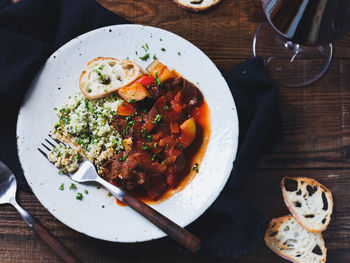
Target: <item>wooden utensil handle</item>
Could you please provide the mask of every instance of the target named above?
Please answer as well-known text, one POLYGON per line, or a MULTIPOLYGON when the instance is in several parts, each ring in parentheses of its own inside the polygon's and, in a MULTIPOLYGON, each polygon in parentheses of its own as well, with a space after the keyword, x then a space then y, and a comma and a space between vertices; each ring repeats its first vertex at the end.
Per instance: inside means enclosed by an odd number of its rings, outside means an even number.
POLYGON ((36 222, 32 225, 33 230, 39 235, 44 242, 46 242, 62 260, 67 263, 81 263, 74 256, 70 254, 70 253, 53 235, 44 227, 40 224, 40 223, 36 222))
POLYGON ((173 239, 179 243, 184 247, 190 251, 195 252, 199 250, 200 246, 200 239, 195 236, 186 230, 159 213, 155 210, 144 203, 125 193, 123 198, 123 202, 136 211, 145 217, 150 221, 157 226, 166 233, 173 239))

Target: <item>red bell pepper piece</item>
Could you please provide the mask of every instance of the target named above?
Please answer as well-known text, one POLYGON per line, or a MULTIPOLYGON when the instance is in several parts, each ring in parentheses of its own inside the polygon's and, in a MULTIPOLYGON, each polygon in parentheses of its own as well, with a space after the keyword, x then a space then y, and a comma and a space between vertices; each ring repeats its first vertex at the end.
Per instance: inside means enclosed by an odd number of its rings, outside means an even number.
POLYGON ((149 85, 149 87, 153 85, 155 81, 155 80, 152 76, 148 75, 145 75, 143 76, 134 82, 139 83, 140 83, 145 87, 147 88, 149 85))

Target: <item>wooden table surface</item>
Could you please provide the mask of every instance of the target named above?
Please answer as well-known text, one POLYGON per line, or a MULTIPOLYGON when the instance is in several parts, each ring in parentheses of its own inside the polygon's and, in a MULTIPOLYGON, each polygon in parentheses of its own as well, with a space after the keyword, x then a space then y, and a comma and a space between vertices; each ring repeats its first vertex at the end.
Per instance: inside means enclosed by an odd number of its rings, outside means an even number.
MULTIPOLYGON (((301 88, 279 88, 281 109, 284 131, 284 139, 277 151, 261 160, 258 168, 239 190, 239 194, 250 200, 267 219, 284 215, 288 213, 282 199, 279 183, 282 176, 307 176, 315 178, 330 188, 333 193, 335 205, 332 220, 324 235, 328 251, 328 262, 350 262, 350 86, 350 34, 335 43, 335 53, 329 69, 325 76, 312 86, 301 88)), ((102 5, 136 23, 160 27, 175 33, 190 41, 201 49, 215 62, 219 69, 227 70, 232 66, 252 56, 251 44, 254 32, 263 19, 259 0, 223 0, 221 4, 207 12, 197 14, 188 12, 177 7, 172 0, 118 0, 98 0, 102 5)), ((87 237, 72 230, 61 223, 45 210, 33 195, 20 191, 18 196, 19 202, 37 218, 72 251, 84 262, 243 262, 247 263, 268 262, 287 262, 274 254, 261 242, 252 254, 236 259, 217 259, 195 255, 187 255, 174 251, 166 246, 156 251, 147 243, 132 245, 104 242, 87 237)), ((60 262, 57 257, 26 225, 15 210, 8 206, 1 206, 0 221, 0 262, 60 262)), ((308 74, 309 61, 305 61, 304 74, 308 74)))

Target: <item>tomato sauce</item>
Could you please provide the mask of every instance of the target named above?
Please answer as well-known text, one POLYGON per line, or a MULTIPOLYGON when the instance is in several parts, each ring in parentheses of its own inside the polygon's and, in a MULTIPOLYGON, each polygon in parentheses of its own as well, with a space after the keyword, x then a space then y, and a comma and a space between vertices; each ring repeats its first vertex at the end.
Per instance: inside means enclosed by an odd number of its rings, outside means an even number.
MULTIPOLYGON (((133 191, 132 194, 134 197, 148 204, 154 204, 161 203, 182 190, 193 180, 197 173, 193 168, 196 163, 198 164, 198 168, 200 172, 200 165, 204 157, 209 140, 211 131, 210 126, 210 111, 208 106, 205 100, 204 100, 203 104, 193 109, 190 115, 196 120, 196 136, 194 140, 190 146, 184 150, 184 154, 186 161, 186 165, 181 172, 177 173, 177 177, 179 182, 175 188, 171 188, 166 191, 159 199, 153 200, 147 196, 147 194, 140 189, 137 191, 133 191)), ((118 200, 117 200, 117 205, 126 206, 118 200)))

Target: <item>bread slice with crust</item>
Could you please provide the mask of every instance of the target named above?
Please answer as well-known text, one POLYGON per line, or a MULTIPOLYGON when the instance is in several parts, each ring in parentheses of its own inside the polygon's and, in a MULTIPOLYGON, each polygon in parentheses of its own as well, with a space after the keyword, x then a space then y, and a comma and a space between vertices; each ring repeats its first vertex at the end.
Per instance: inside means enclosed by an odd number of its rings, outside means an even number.
POLYGON ((317 181, 310 178, 301 177, 297 178, 285 177, 281 180, 281 185, 284 201, 289 210, 299 223, 306 229, 311 232, 320 232, 326 229, 330 221, 333 208, 333 200, 331 192, 327 188, 317 181))
POLYGON ((104 97, 118 90, 119 89, 129 85, 137 79, 142 76, 142 70, 140 66, 133 62, 128 60, 119 60, 115 58, 107 57, 98 57, 89 62, 85 71, 82 72, 79 82, 79 86, 81 91, 84 96, 90 99, 95 99, 104 97))
POLYGON ((220 0, 174 0, 176 4, 180 7, 188 10, 197 12, 200 11, 207 9, 216 5, 220 2, 222 1, 220 0))
POLYGON ((293 216, 289 215, 278 218, 272 219, 267 228, 264 239, 266 245, 278 255, 286 259, 296 263, 317 263, 326 262, 327 250, 321 233, 312 233, 303 228, 295 219, 293 216))

